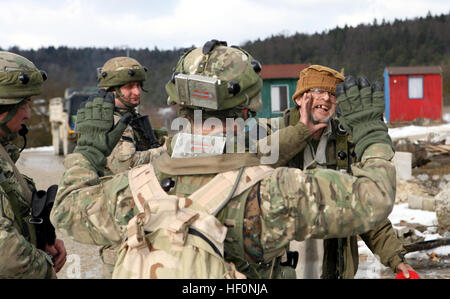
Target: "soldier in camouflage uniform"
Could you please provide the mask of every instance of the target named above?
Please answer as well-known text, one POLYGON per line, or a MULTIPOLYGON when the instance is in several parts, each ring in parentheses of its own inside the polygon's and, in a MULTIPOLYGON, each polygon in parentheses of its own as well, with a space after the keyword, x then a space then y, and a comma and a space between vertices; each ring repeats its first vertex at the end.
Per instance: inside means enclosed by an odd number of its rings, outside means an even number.
POLYGON ((0 253, 0 278, 55 278, 56 274, 64 265, 66 257, 66 251, 62 240, 56 239, 53 245, 46 244, 44 248, 37 248, 38 241, 36 232, 37 228, 30 222, 31 214, 32 194, 36 189, 32 179, 20 174, 14 163, 19 159, 19 149, 11 141, 15 139, 22 127, 23 121, 30 118, 30 97, 41 93, 43 82, 46 78, 46 74, 38 70, 33 63, 21 56, 8 52, 0 51, 0 253))
MULTIPOLYGON (((293 157, 286 165, 301 169, 328 168, 351 172, 350 166, 354 155, 350 136, 341 127, 335 113, 337 106, 335 93, 337 84, 344 82, 344 76, 332 69, 318 65, 312 65, 301 72, 297 85, 297 89, 293 96, 293 101, 297 105, 285 111, 284 116, 279 119, 281 129, 286 126, 294 126, 299 122, 303 122, 314 133, 306 142, 304 150, 292 152, 293 157)), ((300 243, 300 253, 302 263, 300 270, 302 278, 331 278, 353 278, 358 268, 358 249, 356 236, 345 237, 347 238, 322 240, 310 239, 300 243), (319 264, 305 260, 305 256, 318 256, 319 264), (323 266, 320 262, 323 255, 323 266)), ((402 271, 407 278, 409 275, 408 270, 413 270, 410 266, 404 263, 404 255, 406 251, 398 239, 390 221, 387 219, 373 229, 360 235, 369 248, 380 257, 380 261, 386 266, 390 267, 394 273, 402 271)))
MULTIPOLYGON (((126 112, 132 113, 135 118, 142 115, 136 112, 136 107, 139 105, 143 88, 143 83, 146 79, 147 68, 142 66, 137 60, 129 57, 116 57, 107 61, 102 68, 98 69, 98 87, 114 92, 115 96, 115 101, 114 118, 116 123, 126 112)), ((136 165, 144 163, 148 163, 150 155, 146 150, 139 149, 139 145, 143 143, 144 136, 134 127, 130 125, 124 132, 122 137, 108 158, 105 174, 118 173, 127 170, 136 165)), ((154 130, 157 138, 164 140, 163 135, 167 135, 163 128, 159 130, 154 130)))
MULTIPOLYGON (((137 60, 127 57, 116 57, 107 61, 102 68, 98 70, 98 87, 114 92, 115 97, 114 120, 115 124, 126 113, 131 113, 135 118, 142 116, 135 110, 140 102, 141 94, 143 90, 143 83, 146 79, 146 75, 147 69, 140 64, 137 60)), ((105 170, 105 175, 119 173, 128 170, 134 166, 149 162, 151 157, 151 152, 138 147, 143 143, 142 133, 129 124, 123 133, 122 137, 111 153, 107 158, 107 164, 105 170)), ((103 272, 105 278, 110 278, 112 273, 117 253, 115 247, 107 246, 100 249, 100 255, 104 263, 103 272)), ((164 132, 160 130, 156 130, 157 135, 161 138, 164 132)))
MULTIPOLYGON (((217 213, 217 218, 227 227, 225 243, 225 260, 234 263, 238 270, 250 278, 268 278, 291 277, 292 268, 282 263, 285 249, 293 239, 300 241, 310 238, 333 238, 350 236, 366 232, 384 221, 392 210, 395 197, 395 168, 391 160, 394 155, 387 129, 380 119, 383 109, 382 91, 359 87, 354 84, 343 88, 341 98, 343 102, 351 100, 352 105, 346 105, 345 115, 347 123, 355 129, 358 163, 352 167, 354 176, 328 169, 301 170, 283 167, 272 169, 270 174, 249 187, 238 196, 230 196, 230 201, 217 213), (362 111, 362 99, 365 106, 362 111), (363 127, 370 130, 361 131, 363 127)), ((107 157, 126 126, 127 119, 123 117, 113 129, 111 100, 109 94, 95 99, 79 112, 77 126, 82 133, 74 153, 65 158, 66 170, 61 181, 51 218, 54 225, 79 242, 101 245, 120 245, 127 235, 127 224, 137 212, 128 172, 101 178, 98 173, 103 170, 107 157)), ((171 100, 180 105, 182 115, 193 121, 194 109, 201 109, 204 120, 213 116, 224 123, 226 118, 245 118, 260 96, 262 81, 259 73, 261 66, 249 53, 237 47, 227 47, 226 43, 213 40, 198 48, 185 53, 178 62, 174 79, 165 86, 171 100), (194 87, 187 92, 186 86, 194 87)), ((219 173, 260 165, 261 159, 254 153, 227 153, 209 156, 176 158, 170 156, 177 152, 177 138, 181 138, 179 134, 174 137, 167 152, 162 154, 152 162, 158 180, 168 193, 186 198, 213 179, 219 173)), ((288 147, 301 147, 303 140, 297 136, 309 137, 311 133, 302 122, 269 136, 274 143, 276 134, 287 133, 294 137, 288 147)), ((151 277, 157 278, 160 273, 171 273, 162 265, 157 265, 151 277)), ((243 176, 235 184, 244 184, 250 178, 243 176)), ((140 201, 138 193, 136 202, 140 201)), ((187 151, 183 154, 193 154, 187 151)))

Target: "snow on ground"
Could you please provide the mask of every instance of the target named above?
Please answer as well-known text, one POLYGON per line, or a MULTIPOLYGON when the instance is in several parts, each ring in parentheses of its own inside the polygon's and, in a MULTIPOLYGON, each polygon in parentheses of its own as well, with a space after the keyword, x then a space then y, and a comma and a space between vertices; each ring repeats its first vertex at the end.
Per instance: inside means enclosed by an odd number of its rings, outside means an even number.
POLYGON ((405 138, 413 136, 420 136, 430 134, 428 133, 446 134, 448 135, 450 132, 450 123, 437 126, 428 126, 430 127, 422 126, 408 126, 396 128, 389 128, 389 134, 392 139, 405 138))
POLYGON ((449 123, 450 123, 450 114, 448 113, 443 115, 443 120, 449 123))
POLYGON ((389 134, 392 139, 407 138, 407 137, 420 136, 426 137, 430 133, 434 133, 440 135, 442 135, 445 140, 445 136, 450 136, 450 113, 443 114, 443 121, 448 123, 436 126, 416 126, 414 125, 395 128, 389 128, 389 134))
MULTIPOLYGON (((437 225, 437 221, 436 212, 433 212, 408 208, 408 203, 395 205, 391 213, 388 218, 396 229, 402 228, 398 225, 402 219, 403 220, 409 223, 418 223, 428 227, 427 231, 423 233, 417 230, 414 232, 419 236, 425 237, 425 241, 443 238, 443 236, 436 233, 437 225)), ((355 278, 380 278, 382 275, 388 268, 381 264, 379 257, 373 254, 363 241, 358 241, 358 246, 360 257, 360 265, 355 278)), ((433 253, 438 256, 446 256, 450 255, 450 246, 443 246, 432 249, 414 252, 409 253, 405 255, 406 259, 429 259, 429 254, 433 253)), ((395 277, 394 273, 391 278, 395 277)))
POLYGON ((415 209, 409 209, 407 203, 395 205, 393 210, 389 216, 389 219, 393 225, 398 224, 402 220, 406 221, 410 223, 419 223, 426 226, 437 226, 437 221, 436 212, 427 211, 415 209))
POLYGON ((41 151, 46 151, 44 152, 50 151, 54 151, 54 147, 52 146, 46 146, 44 147, 27 148, 22 152, 26 152, 41 151))

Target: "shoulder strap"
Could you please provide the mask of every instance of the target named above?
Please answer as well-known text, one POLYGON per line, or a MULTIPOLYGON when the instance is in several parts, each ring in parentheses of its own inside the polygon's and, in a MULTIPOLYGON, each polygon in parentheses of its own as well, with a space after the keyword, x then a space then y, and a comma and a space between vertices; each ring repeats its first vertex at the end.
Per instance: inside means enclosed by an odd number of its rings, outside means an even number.
MULTIPOLYGON (((237 179, 239 174, 239 170, 230 171, 217 174, 212 180, 195 192, 187 199, 197 204, 206 210, 210 215, 215 215, 217 211, 227 199, 228 196, 233 189, 235 187, 232 197, 237 196, 273 172, 274 168, 262 165, 261 166, 247 167, 244 170, 237 186, 234 186, 237 179)), ((139 210, 143 213, 146 199, 157 196, 169 196, 161 187, 153 168, 152 164, 147 164, 142 166, 134 168, 128 174, 131 191, 136 205, 139 210)))
POLYGON ((25 200, 30 203, 31 203, 32 193, 29 188, 25 180, 21 174, 20 173, 15 164, 4 148, 0 143, 0 156, 7 160, 13 169, 14 175, 21 187, 23 191, 25 200))
POLYGON ((347 138, 348 140, 347 135, 341 135, 337 134, 336 139, 336 157, 337 169, 340 170, 348 170, 349 166, 349 152, 347 138))
POLYGON ((186 175, 209 174, 214 174, 238 169, 244 166, 258 166, 261 162, 255 153, 234 153, 203 157, 181 158, 171 158, 166 152, 153 162, 155 168, 163 173, 171 175, 186 175))
POLYGON ((162 188, 155 174, 153 167, 151 163, 136 167, 129 171, 128 175, 130 188, 136 205, 140 212, 144 212, 145 200, 155 196, 169 196, 162 188))
MULTIPOLYGON (((233 188, 234 184, 238 177, 240 171, 236 170, 217 174, 210 182, 199 189, 190 196, 189 197, 192 201, 201 206, 210 214, 215 215, 221 209, 222 205, 226 200, 233 188)), ((261 166, 246 167, 243 172, 236 189, 231 197, 236 197, 252 186, 272 173, 274 169, 268 166, 260 165, 261 166)))

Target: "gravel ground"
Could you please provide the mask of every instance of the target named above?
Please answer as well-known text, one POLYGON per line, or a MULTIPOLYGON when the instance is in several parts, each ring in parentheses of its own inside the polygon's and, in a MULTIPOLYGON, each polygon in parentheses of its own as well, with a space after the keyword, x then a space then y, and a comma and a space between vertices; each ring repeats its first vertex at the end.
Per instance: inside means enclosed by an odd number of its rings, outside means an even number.
MULTIPOLYGON (((99 246, 89 245, 76 242, 61 233, 57 232, 57 237, 64 241, 68 255, 66 263, 57 275, 60 279, 67 278, 103 278, 102 271, 102 262, 99 256, 99 246)), ((16 165, 22 173, 33 178, 36 184, 38 189, 47 189, 50 185, 58 183, 64 171, 63 161, 63 157, 54 155, 52 151, 26 151, 22 153, 16 165)))

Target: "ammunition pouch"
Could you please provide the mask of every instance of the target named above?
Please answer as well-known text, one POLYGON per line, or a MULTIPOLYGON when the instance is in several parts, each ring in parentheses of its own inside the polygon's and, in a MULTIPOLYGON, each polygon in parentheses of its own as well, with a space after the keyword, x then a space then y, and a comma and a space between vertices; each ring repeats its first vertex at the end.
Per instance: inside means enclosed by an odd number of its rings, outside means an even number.
POLYGON ((57 191, 58 187, 57 185, 52 185, 45 191, 43 190, 35 191, 32 196, 32 202, 31 217, 29 221, 32 224, 34 224, 36 230, 37 244, 37 248, 44 250, 46 244, 50 245, 54 244, 56 238, 55 229, 50 221, 50 213, 53 206, 57 191))
POLYGON ((156 137, 153 129, 150 122, 148 115, 145 115, 136 117, 130 122, 130 126, 138 133, 140 138, 137 138, 136 143, 136 151, 144 151, 149 149, 156 148, 161 146, 158 141, 156 137))

